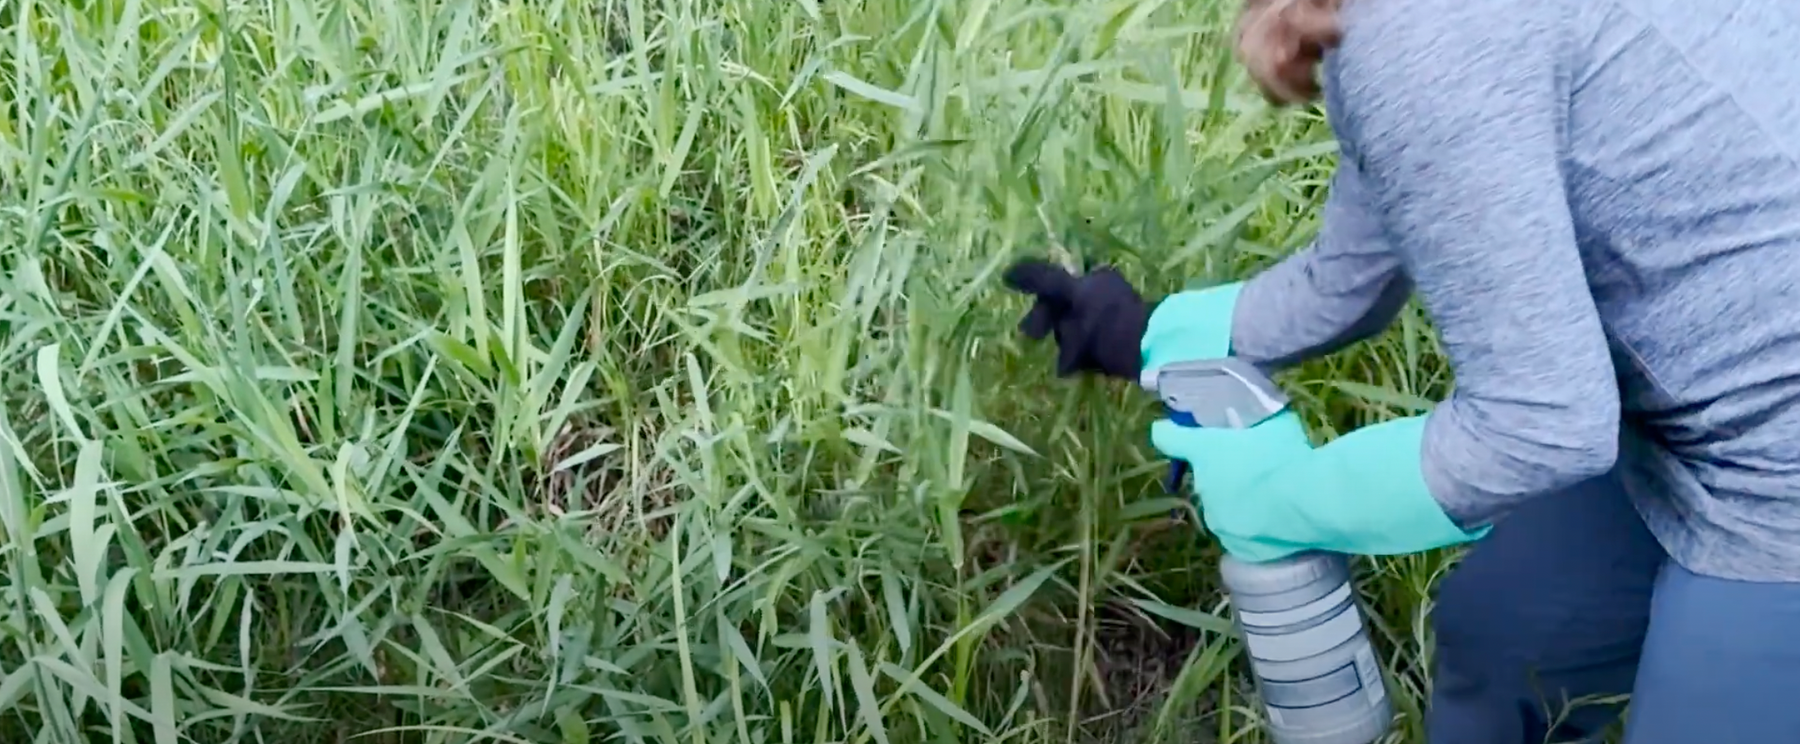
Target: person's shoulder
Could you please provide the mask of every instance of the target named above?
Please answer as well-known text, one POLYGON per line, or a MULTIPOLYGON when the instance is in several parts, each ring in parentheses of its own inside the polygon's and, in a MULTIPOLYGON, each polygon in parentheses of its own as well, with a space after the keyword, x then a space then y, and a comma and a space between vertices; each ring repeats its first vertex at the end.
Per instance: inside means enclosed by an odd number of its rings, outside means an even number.
POLYGON ((1496 76, 1512 77, 1522 68, 1555 64, 1567 35, 1565 25, 1572 0, 1344 0, 1340 14, 1342 40, 1329 59, 1328 82, 1338 88, 1329 98, 1351 110, 1412 105, 1414 91, 1427 91, 1441 103, 1458 96, 1482 96, 1496 76))
POLYGON ((1484 138, 1532 139, 1545 136, 1541 123, 1555 119, 1558 106, 1566 106, 1561 79, 1569 28, 1566 12, 1576 0, 1343 0, 1342 41, 1328 61, 1327 99, 1332 125, 1345 152, 1355 159, 1378 189, 1394 187, 1398 177, 1417 187, 1452 189, 1460 177, 1449 162, 1484 138))
POLYGON ((1456 67, 1458 61, 1486 55, 1518 55, 1559 43, 1572 0, 1344 0, 1340 12, 1342 39, 1336 53, 1339 65, 1359 73, 1400 70, 1407 74, 1430 73, 1435 70, 1456 67))

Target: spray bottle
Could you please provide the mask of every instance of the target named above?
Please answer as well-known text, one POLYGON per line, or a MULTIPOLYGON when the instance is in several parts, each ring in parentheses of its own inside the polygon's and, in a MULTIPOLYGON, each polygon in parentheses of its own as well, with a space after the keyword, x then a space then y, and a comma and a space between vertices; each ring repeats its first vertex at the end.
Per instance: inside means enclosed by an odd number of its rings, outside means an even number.
MULTIPOLYGON (((1308 552, 1271 562, 1253 563, 1223 555, 1220 570, 1275 744, 1370 744, 1387 733, 1391 723, 1391 707, 1352 584, 1347 556, 1325 552, 1308 552)), ((1256 367, 1236 358, 1172 363, 1143 373, 1139 384, 1160 396, 1171 420, 1182 426, 1248 428, 1286 409, 1288 397, 1256 367)), ((1165 485, 1172 494, 1179 491, 1188 463, 1175 461, 1165 485)))

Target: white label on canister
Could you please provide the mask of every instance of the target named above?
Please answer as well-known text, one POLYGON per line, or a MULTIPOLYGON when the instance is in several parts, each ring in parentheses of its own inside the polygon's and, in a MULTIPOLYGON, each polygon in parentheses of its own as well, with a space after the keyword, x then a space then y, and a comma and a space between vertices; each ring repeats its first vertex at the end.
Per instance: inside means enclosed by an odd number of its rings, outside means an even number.
POLYGON ((1379 704, 1385 697, 1385 687, 1382 680, 1371 649, 1366 646, 1357 653, 1355 660, 1355 664, 1363 688, 1371 704, 1379 704))

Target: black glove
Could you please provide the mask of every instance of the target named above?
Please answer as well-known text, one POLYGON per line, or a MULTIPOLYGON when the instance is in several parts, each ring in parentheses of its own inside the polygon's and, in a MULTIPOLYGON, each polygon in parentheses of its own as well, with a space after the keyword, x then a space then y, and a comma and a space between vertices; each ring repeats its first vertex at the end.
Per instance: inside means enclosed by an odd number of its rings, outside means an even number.
POLYGON ((1085 276, 1077 276, 1055 264, 1040 260, 1023 260, 1009 268, 1002 279, 1009 288, 1036 296, 1036 302, 1020 324, 1021 333, 1036 341, 1053 332, 1058 348, 1057 375, 1065 377, 1083 371, 1136 381, 1141 367, 1140 344, 1151 310, 1135 290, 1114 268, 1102 267, 1085 276))

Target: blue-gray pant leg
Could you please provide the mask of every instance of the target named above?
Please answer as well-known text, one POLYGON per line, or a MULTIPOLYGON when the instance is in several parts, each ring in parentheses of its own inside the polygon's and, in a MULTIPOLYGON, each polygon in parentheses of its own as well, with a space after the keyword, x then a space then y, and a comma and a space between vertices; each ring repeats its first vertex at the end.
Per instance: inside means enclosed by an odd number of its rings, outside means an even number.
POLYGON ((1649 627, 1626 729, 1626 744, 1701 744, 1737 742, 1800 742, 1800 584, 1749 583, 1697 576, 1670 561, 1657 582, 1649 627))
POLYGON ((1582 741, 1617 721, 1619 705, 1567 705, 1584 698, 1622 696, 1630 692, 1648 623, 1653 588, 1665 555, 1614 478, 1607 476, 1529 501, 1496 524, 1442 583, 1432 617, 1437 642, 1432 693, 1426 716, 1426 735, 1430 744, 1535 744, 1582 741))

